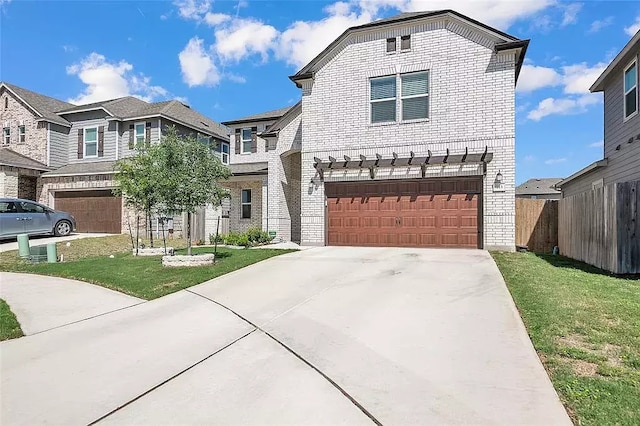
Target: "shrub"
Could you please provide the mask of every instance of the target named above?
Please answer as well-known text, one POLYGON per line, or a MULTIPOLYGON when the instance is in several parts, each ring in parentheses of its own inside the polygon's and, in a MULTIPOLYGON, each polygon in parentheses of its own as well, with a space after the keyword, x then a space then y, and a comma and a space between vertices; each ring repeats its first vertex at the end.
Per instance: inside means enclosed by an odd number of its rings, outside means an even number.
MULTIPOLYGON (((243 246, 247 247, 269 243, 272 239, 266 231, 263 231, 258 228, 253 227, 248 229, 245 233, 231 232, 227 235, 222 237, 219 236, 219 240, 229 245, 243 246)), ((215 235, 210 238, 215 239, 215 235)))
MULTIPOLYGON (((218 234, 217 237, 217 243, 223 243, 225 240, 226 235, 218 234)), ((212 245, 216 243, 216 234, 210 234, 209 238, 210 242, 212 245)))

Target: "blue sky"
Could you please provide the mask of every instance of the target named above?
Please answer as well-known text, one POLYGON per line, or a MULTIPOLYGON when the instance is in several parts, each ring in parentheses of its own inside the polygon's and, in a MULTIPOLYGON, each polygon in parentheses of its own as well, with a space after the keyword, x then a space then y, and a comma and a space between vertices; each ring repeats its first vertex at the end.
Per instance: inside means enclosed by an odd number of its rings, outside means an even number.
POLYGON ((178 98, 215 120, 223 121, 296 103, 300 96, 299 90, 287 79, 346 28, 405 11, 452 8, 518 37, 532 39, 518 86, 516 101, 517 183, 532 177, 564 177, 602 157, 603 121, 602 94, 589 94, 588 88, 608 63, 640 27, 640 1, 561 2, 554 0, 481 1, 467 0, 432 0, 256 1, 179 0, 173 1, 69 1, 0 0, 0 79, 51 96, 77 103, 90 102, 132 94, 151 101, 178 98))

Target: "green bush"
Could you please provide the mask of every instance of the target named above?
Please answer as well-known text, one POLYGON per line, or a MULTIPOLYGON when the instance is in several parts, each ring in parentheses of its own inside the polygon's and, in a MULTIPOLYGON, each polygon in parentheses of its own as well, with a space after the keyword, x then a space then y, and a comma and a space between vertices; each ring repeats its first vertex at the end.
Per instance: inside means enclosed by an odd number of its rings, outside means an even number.
MULTIPOLYGON (((225 240, 225 235, 219 234, 218 233, 217 239, 217 243, 223 243, 225 240)), ((209 238, 210 242, 212 245, 216 243, 216 234, 210 234, 209 238)))
MULTIPOLYGON (((241 233, 232 231, 227 236, 218 236, 218 241, 230 245, 248 247, 265 244, 271 241, 272 238, 269 236, 268 232, 260 230, 261 229, 253 227, 248 229, 245 233, 241 233)), ((212 240, 212 244, 215 239, 215 234, 210 237, 212 240)))

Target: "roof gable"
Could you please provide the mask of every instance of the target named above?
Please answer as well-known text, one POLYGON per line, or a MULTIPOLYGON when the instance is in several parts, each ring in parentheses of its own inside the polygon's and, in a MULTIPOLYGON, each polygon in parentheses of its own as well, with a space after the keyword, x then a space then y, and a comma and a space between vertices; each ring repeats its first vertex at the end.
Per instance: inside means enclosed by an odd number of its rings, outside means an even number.
POLYGON ((246 123, 258 121, 265 121, 279 119, 296 105, 287 107, 256 114, 229 121, 224 122, 221 124, 228 125, 246 123))
POLYGON ((1 82, 0 87, 5 87, 5 88, 24 103, 45 121, 48 121, 69 127, 70 123, 55 113, 61 109, 73 107, 74 105, 51 97, 34 92, 6 82, 1 82))
POLYGON ((523 61, 528 43, 528 40, 522 40, 468 17, 453 10, 446 9, 444 10, 417 12, 406 12, 392 17, 379 20, 366 24, 349 28, 346 30, 319 54, 294 75, 289 78, 299 86, 298 82, 312 77, 314 72, 323 67, 323 59, 335 51, 340 51, 348 39, 356 34, 364 33, 373 29, 377 30, 381 28, 398 26, 410 22, 426 22, 445 17, 460 24, 468 26, 492 40, 492 47, 503 45, 501 50, 514 49, 520 49, 516 73, 518 74, 523 61))
POLYGON ((626 60, 625 59, 632 55, 637 55, 640 48, 640 31, 638 31, 611 62, 590 88, 590 92, 599 92, 604 90, 604 83, 617 67, 622 66, 626 66, 632 59, 626 60))

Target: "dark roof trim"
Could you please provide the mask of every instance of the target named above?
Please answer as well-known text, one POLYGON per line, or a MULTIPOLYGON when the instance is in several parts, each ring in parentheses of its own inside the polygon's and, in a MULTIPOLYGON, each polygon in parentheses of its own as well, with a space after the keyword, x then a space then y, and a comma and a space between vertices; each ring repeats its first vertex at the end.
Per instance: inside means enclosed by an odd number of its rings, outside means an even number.
POLYGON ((313 77, 313 72, 309 71, 310 68, 335 47, 350 33, 354 31, 372 28, 382 26, 392 25, 404 22, 449 14, 497 35, 511 41, 518 41, 519 39, 460 13, 450 9, 445 9, 411 16, 400 16, 396 19, 381 20, 358 26, 351 27, 346 30, 315 57, 297 73, 289 78, 299 87, 299 80, 307 79, 313 77))
POLYGON ((515 49, 521 49, 517 60, 515 74, 515 82, 517 83, 518 78, 521 71, 526 53, 530 40, 520 40, 509 42, 497 44, 495 46, 495 51, 498 52, 515 49))
POLYGON ((592 92, 599 92, 604 90, 604 82, 611 73, 632 50, 635 45, 640 41, 640 31, 638 31, 630 40, 624 47, 616 56, 592 85, 589 90, 592 92))
POLYGON ((256 122, 275 120, 279 119, 283 115, 277 115, 273 116, 267 116, 259 118, 249 119, 244 119, 229 121, 221 122, 221 124, 227 126, 241 124, 256 122))
POLYGON ((584 175, 600 168, 606 167, 608 164, 608 158, 604 158, 593 163, 566 178, 559 182, 554 186, 560 188, 566 184, 584 175))
POLYGON ((295 116, 301 114, 302 101, 300 100, 294 105, 281 117, 264 131, 261 134, 262 137, 272 137, 276 136, 281 128, 279 127, 286 119, 292 115, 295 116))
POLYGON ((101 110, 105 111, 108 115, 115 116, 111 112, 104 107, 102 106, 98 106, 96 107, 92 107, 84 109, 78 107, 75 109, 66 110, 62 111, 56 112, 56 114, 61 115, 67 115, 79 113, 89 112, 94 111, 101 110))

